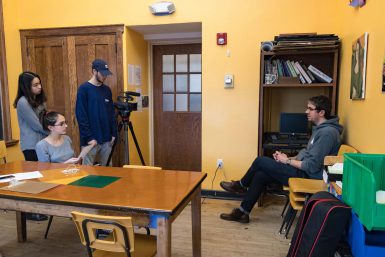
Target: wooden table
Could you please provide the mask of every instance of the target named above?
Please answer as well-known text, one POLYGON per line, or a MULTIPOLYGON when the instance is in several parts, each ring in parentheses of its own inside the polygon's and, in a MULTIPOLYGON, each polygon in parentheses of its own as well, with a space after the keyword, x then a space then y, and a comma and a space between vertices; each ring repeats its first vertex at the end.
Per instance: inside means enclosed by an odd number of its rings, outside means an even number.
MULTIPOLYGON (((27 239, 25 216, 22 212, 29 212, 59 216, 70 217, 71 210, 97 214, 131 216, 135 225, 146 226, 157 229, 157 257, 171 256, 171 237, 172 223, 190 201, 191 203, 193 257, 201 257, 201 184, 208 174, 197 172, 114 168, 110 167, 78 166, 81 171, 73 175, 65 175, 61 171, 69 165, 60 164, 18 161, 0 165, 0 175, 5 174, 40 170, 44 177, 40 181, 65 183, 65 180, 73 180, 75 176, 95 175, 116 176, 120 179, 102 188, 62 185, 39 194, 31 194, 0 190, 0 208, 17 211, 17 223, 18 239, 21 243, 27 239)), ((9 183, 0 183, 1 188, 9 183)))

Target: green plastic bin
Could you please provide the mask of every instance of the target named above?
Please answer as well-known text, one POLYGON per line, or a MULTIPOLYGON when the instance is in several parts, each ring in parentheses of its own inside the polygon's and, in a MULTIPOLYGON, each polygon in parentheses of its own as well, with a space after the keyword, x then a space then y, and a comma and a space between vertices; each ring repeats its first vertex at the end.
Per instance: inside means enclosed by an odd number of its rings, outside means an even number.
POLYGON ((376 191, 381 190, 385 190, 385 155, 379 154, 366 154, 346 153, 344 156, 344 165, 343 180, 342 197, 345 203, 351 206, 358 215, 360 222, 369 230, 385 230, 385 204, 380 204, 376 203, 376 191))

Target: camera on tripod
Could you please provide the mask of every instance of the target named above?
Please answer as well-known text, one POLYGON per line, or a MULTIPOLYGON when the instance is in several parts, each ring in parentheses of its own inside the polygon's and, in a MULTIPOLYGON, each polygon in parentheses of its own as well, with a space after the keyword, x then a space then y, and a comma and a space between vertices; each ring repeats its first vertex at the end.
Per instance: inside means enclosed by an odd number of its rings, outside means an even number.
POLYGON ((117 109, 116 118, 117 121, 118 135, 120 135, 122 130, 123 132, 122 138, 117 141, 116 139, 112 149, 107 163, 109 163, 116 144, 118 141, 124 143, 124 164, 129 164, 129 149, 128 130, 130 130, 133 139, 138 153, 141 161, 142 165, 146 165, 140 149, 139 144, 136 138, 133 127, 132 123, 130 120, 130 116, 131 112, 137 110, 137 102, 133 101, 136 99, 133 97, 139 97, 140 93, 128 91, 124 91, 121 95, 117 96, 117 100, 114 104, 114 107, 117 109), (118 121, 118 116, 120 116, 120 121, 118 121))
POLYGON ((126 91, 122 93, 122 95, 117 96, 117 100, 114 104, 115 108, 118 110, 118 114, 122 117, 122 119, 129 117, 130 113, 137 110, 137 102, 134 102, 134 97, 139 97, 140 93, 130 91, 126 91))

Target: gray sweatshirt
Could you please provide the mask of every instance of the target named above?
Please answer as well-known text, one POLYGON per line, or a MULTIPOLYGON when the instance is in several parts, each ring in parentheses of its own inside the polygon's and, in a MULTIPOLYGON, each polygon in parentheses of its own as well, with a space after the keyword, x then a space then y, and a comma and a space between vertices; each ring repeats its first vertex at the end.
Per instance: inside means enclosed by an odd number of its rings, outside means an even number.
POLYGON ((17 103, 17 110, 18 120, 20 131, 20 143, 22 151, 27 150, 34 150, 37 143, 46 136, 48 135, 48 132, 44 130, 38 118, 38 114, 44 109, 44 105, 38 106, 35 110, 28 102, 24 96, 19 99, 17 103))
POLYGON ((66 135, 63 135, 64 139, 63 143, 59 146, 54 146, 49 143, 44 139, 37 143, 36 147, 36 151, 38 158, 39 162, 46 162, 61 163, 66 161, 73 157, 74 157, 74 152, 72 148, 72 142, 70 138, 66 135))
POLYGON ((323 161, 325 156, 332 155, 337 155, 339 148, 341 144, 341 140, 340 136, 342 132, 343 128, 338 122, 340 118, 336 117, 328 120, 319 125, 314 128, 312 135, 308 143, 306 148, 301 150, 297 155, 296 160, 302 161, 301 170, 305 171, 307 175, 311 178, 318 179, 322 179, 323 161))

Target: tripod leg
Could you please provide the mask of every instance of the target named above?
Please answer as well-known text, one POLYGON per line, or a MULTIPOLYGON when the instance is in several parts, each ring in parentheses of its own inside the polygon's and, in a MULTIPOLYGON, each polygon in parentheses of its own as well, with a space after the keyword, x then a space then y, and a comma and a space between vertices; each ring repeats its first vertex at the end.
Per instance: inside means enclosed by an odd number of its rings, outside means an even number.
POLYGON ((115 140, 113 146, 112 146, 110 154, 107 161, 106 166, 109 166, 110 164, 110 162, 112 158, 112 156, 114 152, 115 148, 117 144, 121 129, 122 129, 123 125, 121 122, 120 122, 117 127, 118 133, 117 132, 118 136, 115 140))
POLYGON ((142 164, 143 165, 145 166, 146 165, 141 152, 137 139, 134 132, 133 126, 131 122, 131 120, 128 125, 129 125, 129 128, 135 144, 137 150, 142 164))

